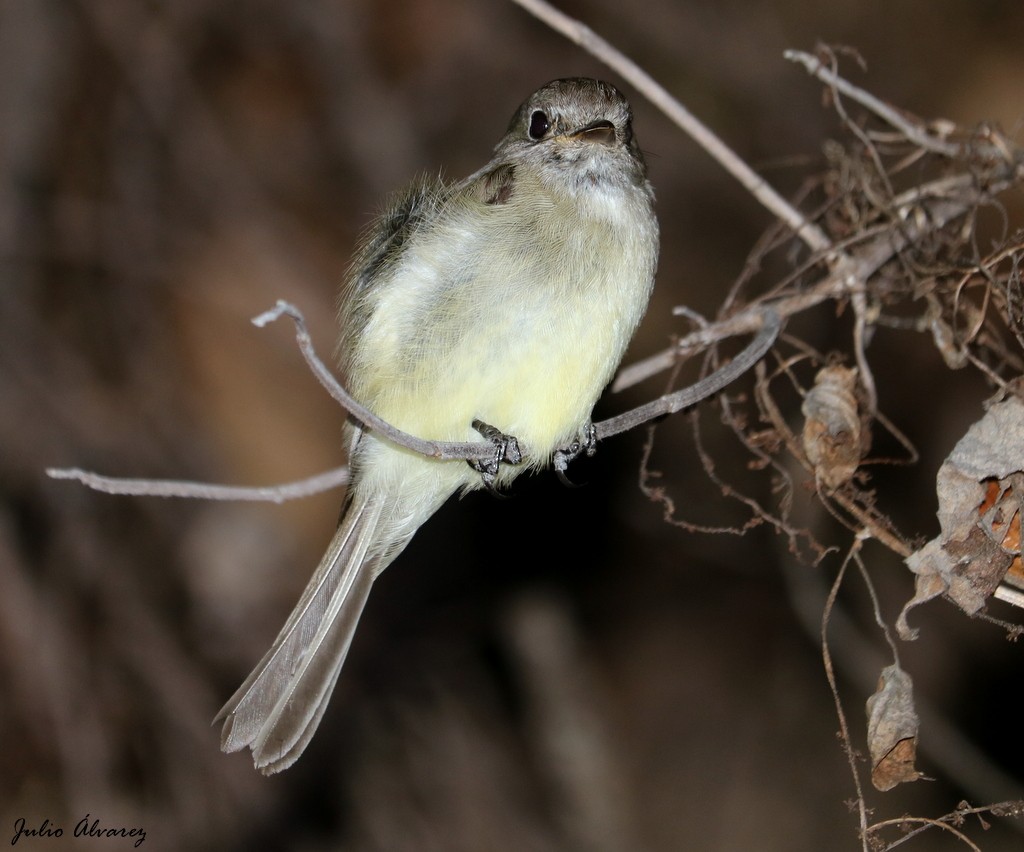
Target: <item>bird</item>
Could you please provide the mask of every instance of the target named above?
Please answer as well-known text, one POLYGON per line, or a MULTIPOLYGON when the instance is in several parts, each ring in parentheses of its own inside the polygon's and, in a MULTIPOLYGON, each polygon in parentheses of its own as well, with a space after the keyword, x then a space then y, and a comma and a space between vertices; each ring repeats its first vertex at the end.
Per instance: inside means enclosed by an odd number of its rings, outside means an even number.
POLYGON ((592 409, 620 362, 650 299, 658 258, 659 228, 645 162, 633 131, 630 103, 614 85, 593 78, 556 79, 539 88, 520 105, 486 166, 460 181, 421 177, 398 195, 367 230, 348 270, 339 301, 339 366, 349 394, 388 423, 420 438, 444 441, 494 441, 495 458, 481 462, 428 458, 397 445, 354 422, 346 424, 350 479, 339 524, 306 589, 267 653, 215 717, 222 725, 221 748, 228 753, 250 748, 256 769, 268 775, 290 767, 308 746, 328 704, 374 581, 450 496, 483 488, 499 491, 525 472, 556 466, 593 447, 592 409))

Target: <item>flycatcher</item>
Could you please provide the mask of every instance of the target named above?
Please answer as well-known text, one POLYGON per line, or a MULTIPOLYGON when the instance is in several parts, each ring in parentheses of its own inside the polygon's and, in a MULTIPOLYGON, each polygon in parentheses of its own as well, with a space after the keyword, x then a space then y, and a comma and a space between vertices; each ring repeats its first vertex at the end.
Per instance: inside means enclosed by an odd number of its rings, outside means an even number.
POLYGON ((266 655, 220 712, 223 751, 251 748, 255 766, 267 775, 289 767, 308 745, 328 703, 374 580, 398 556, 417 530, 454 492, 502 486, 526 470, 540 469, 592 443, 591 411, 617 366, 648 304, 658 256, 658 226, 645 164, 632 130, 630 105, 613 85, 574 77, 548 83, 524 101, 486 167, 457 184, 425 179, 411 185, 371 227, 351 266, 340 302, 340 360, 349 393, 383 419, 414 436, 443 441, 477 441, 482 433, 505 448, 511 435, 523 449, 519 464, 477 464, 429 459, 397 446, 357 426, 349 425, 351 478, 342 521, 302 597, 266 655))

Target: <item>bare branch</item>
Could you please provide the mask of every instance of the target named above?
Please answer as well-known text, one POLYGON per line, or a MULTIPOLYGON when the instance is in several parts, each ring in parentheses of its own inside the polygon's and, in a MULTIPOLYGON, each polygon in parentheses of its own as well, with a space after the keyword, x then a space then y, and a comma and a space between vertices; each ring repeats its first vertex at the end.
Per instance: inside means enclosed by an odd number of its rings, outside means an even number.
POLYGON ((858 766, 858 757, 853 745, 848 720, 839 695, 837 680, 828 641, 828 626, 832 610, 835 606, 839 590, 851 559, 862 548, 862 540, 858 537, 851 543, 851 547, 842 563, 827 597, 822 615, 820 636, 822 645, 822 655, 826 676, 833 699, 840 730, 841 740, 854 783, 862 849, 868 852, 868 813, 858 766))
POLYGON ((760 311, 762 326, 755 339, 730 362, 710 375, 690 386, 652 401, 623 414, 612 417, 594 426, 599 440, 623 432, 661 416, 689 408, 719 392, 756 364, 767 352, 778 338, 782 320, 774 310, 762 307, 760 311))
MULTIPOLYGON (((347 468, 339 468, 311 478, 283 485, 254 488, 169 480, 113 478, 75 468, 67 469, 49 468, 46 472, 51 478, 76 481, 101 492, 124 495, 280 502, 312 495, 347 482, 347 468)), ((252 319, 259 328, 286 315, 292 319, 301 353, 315 376, 335 400, 361 425, 393 443, 430 458, 441 460, 485 460, 494 457, 494 445, 490 442, 450 442, 426 440, 409 434, 386 422, 352 398, 317 355, 301 312, 287 301, 279 300, 275 307, 252 319)), ((757 362, 773 344, 779 333, 780 319, 771 309, 761 309, 761 329, 756 338, 729 364, 691 386, 593 425, 598 440, 613 436, 664 415, 690 407, 720 391, 757 362)))
POLYGON ((174 480, 159 480, 109 477, 75 468, 47 468, 46 473, 50 478, 60 480, 75 480, 94 490, 116 495, 188 498, 227 501, 253 501, 282 503, 289 500, 311 496, 344 485, 348 482, 348 467, 339 467, 305 479, 273 486, 249 487, 174 480))
POLYGON ((891 106, 841 77, 831 68, 827 66, 817 57, 799 50, 786 50, 783 55, 785 59, 803 65, 808 72, 823 82, 836 92, 845 95, 863 106, 896 129, 910 141, 924 149, 948 157, 956 157, 962 155, 962 147, 924 132, 919 124, 908 120, 891 106))
POLYGON ((296 328, 296 338, 303 356, 317 379, 334 399, 358 422, 367 429, 378 433, 390 442, 430 458, 441 460, 487 460, 494 455, 494 445, 489 442, 450 442, 426 440, 405 432, 388 423, 360 404, 341 385, 316 354, 302 313, 294 306, 283 300, 278 300, 276 306, 253 319, 253 324, 261 328, 285 315, 291 318, 296 328))
MULTIPOLYGON (((863 290, 871 276, 907 246, 929 234, 939 231, 953 220, 966 215, 977 206, 981 194, 972 175, 959 175, 954 178, 945 177, 909 191, 893 199, 894 210, 907 217, 902 230, 895 232, 887 228, 849 254, 819 281, 801 292, 772 302, 772 309, 783 319, 832 299, 840 299, 863 290), (918 207, 922 215, 911 215, 918 207)), ((622 369, 612 386, 614 392, 630 387, 672 366, 680 355, 703 351, 720 340, 754 331, 760 326, 762 305, 754 303, 729 317, 702 327, 679 340, 674 346, 622 369)), ((1012 184, 1012 176, 997 178, 987 191, 992 196, 1012 184)))
MULTIPOLYGON (((874 835, 886 827, 895 827, 906 833, 900 838, 884 847, 886 852, 911 840, 924 831, 930 828, 938 828, 953 834, 956 838, 975 852, 982 852, 981 848, 972 841, 964 834, 944 819, 935 819, 919 817, 902 816, 898 818, 878 822, 869 827, 869 834, 874 835), (912 831, 907 831, 912 823, 919 826, 912 831)), ((959 818, 958 812, 954 817, 959 818)))

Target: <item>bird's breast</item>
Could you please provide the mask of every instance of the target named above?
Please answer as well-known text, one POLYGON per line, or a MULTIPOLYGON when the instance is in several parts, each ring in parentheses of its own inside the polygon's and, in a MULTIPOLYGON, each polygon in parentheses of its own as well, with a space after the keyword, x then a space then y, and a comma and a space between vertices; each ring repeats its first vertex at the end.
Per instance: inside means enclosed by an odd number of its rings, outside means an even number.
POLYGON ((657 228, 647 195, 619 199, 595 196, 590 210, 575 200, 544 195, 504 205, 464 204, 410 242, 390 278, 374 291, 370 317, 361 336, 350 382, 357 397, 390 422, 420 437, 446 440, 478 440, 470 424, 478 418, 519 439, 535 464, 545 463, 553 450, 568 443, 588 419, 595 401, 617 365, 648 301, 657 251, 657 228))

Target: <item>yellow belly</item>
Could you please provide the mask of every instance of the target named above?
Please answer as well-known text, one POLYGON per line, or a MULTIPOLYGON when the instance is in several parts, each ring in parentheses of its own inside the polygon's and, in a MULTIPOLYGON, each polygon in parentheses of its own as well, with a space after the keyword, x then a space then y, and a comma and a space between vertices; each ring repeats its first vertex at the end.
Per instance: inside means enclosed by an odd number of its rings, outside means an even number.
POLYGON ((356 397, 387 421, 419 437, 443 440, 480 440, 471 423, 476 418, 518 438, 531 467, 547 464, 553 451, 569 443, 589 419, 594 403, 614 370, 647 304, 656 252, 656 226, 641 234, 614 216, 574 216, 570 200, 538 195, 537 203, 524 210, 469 205, 446 218, 429 239, 407 245, 401 265, 370 294, 371 306, 351 366, 350 387, 356 397))

